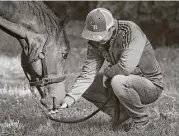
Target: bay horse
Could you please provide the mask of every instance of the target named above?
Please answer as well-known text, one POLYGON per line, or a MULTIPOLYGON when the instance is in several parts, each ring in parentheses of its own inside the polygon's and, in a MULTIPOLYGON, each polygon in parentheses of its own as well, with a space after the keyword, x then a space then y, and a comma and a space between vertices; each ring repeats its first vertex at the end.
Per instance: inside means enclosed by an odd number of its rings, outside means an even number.
MULTIPOLYGON (((28 80, 32 88, 36 87, 41 97, 40 101, 42 105, 46 107, 49 111, 59 109, 63 101, 66 94, 65 87, 65 80, 66 76, 64 72, 65 63, 70 49, 68 39, 66 35, 65 26, 67 22, 63 16, 61 20, 55 16, 53 12, 41 1, 36 2, 32 1, 0 1, 0 29, 14 37, 18 40, 22 48, 21 59, 21 65, 28 80)), ((94 112, 90 115, 84 118, 74 121, 65 121, 48 116, 53 120, 58 122, 69 123, 75 123, 80 122, 86 120, 94 115, 101 110, 105 112, 110 115, 114 108, 115 103, 112 101, 112 105, 106 105, 110 99, 105 96, 107 95, 100 95, 101 93, 105 94, 105 90, 102 84, 102 74, 99 74, 96 79, 87 91, 83 95, 84 98, 91 102, 95 104, 99 109, 94 112), (106 102, 98 103, 100 102, 95 101, 104 96, 103 100, 106 99, 106 102), (90 92, 92 95, 95 91, 96 100, 92 100, 95 97, 89 97, 90 92), (99 92, 99 97, 97 96, 99 92), (105 106, 107 107, 105 110, 105 106)))
POLYGON ((0 1, 0 29, 14 37, 18 40, 22 48, 21 61, 21 65, 27 78, 28 78, 31 87, 36 87, 40 94, 41 98, 40 102, 49 110, 59 108, 65 96, 65 80, 64 67, 67 56, 69 52, 69 43, 66 35, 65 26, 66 22, 64 18, 60 20, 54 14, 43 2, 25 1, 0 1))

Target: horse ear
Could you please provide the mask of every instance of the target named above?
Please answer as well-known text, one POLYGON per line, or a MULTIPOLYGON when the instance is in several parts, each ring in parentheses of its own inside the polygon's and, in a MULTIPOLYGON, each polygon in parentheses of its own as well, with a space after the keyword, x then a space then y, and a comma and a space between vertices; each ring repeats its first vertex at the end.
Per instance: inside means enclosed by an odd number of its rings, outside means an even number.
POLYGON ((70 17, 68 13, 67 13, 62 20, 63 21, 60 21, 59 25, 60 23, 60 26, 64 27, 68 24, 70 17))

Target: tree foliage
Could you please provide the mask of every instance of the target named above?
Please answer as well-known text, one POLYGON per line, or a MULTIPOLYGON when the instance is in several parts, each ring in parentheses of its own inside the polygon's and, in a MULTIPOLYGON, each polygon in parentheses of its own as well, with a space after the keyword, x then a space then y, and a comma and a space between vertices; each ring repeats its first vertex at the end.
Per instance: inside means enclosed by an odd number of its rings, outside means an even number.
POLYGON ((179 42, 179 37, 178 39, 179 31, 179 2, 175 1, 77 1, 79 2, 71 1, 58 1, 54 2, 47 1, 49 2, 44 2, 60 17, 67 13, 70 15, 72 20, 85 20, 85 18, 88 13, 88 12, 97 7, 104 7, 110 10, 113 14, 115 18, 125 20, 129 20, 133 21, 139 25, 146 34, 147 36, 154 46, 161 45, 165 45, 178 44, 179 42))

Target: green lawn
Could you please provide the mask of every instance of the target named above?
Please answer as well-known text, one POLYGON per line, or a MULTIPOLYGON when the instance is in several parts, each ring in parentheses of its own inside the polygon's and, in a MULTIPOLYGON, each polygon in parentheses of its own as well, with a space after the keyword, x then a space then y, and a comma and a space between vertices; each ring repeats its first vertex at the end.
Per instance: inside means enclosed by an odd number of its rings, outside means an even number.
MULTIPOLYGON (((20 64, 20 59, 18 56, 13 58, 5 56, 0 56, 0 63, 1 71, 0 76, 2 77, 0 83, 0 94, 0 135, 15 135, 19 136, 23 135, 30 136, 50 136, 48 135, 55 136, 92 136, 90 135, 99 136, 135 136, 133 135, 142 136, 160 136, 158 135, 167 136, 179 136, 179 130, 177 129, 179 124, 179 94, 178 87, 179 71, 178 67, 179 59, 178 54, 179 48, 158 48, 156 51, 156 55, 164 72, 164 76, 165 88, 164 93, 160 99, 154 104, 150 105, 151 109, 156 109, 161 115, 159 119, 150 124, 147 130, 133 130, 126 133, 118 130, 114 131, 111 129, 110 118, 106 115, 100 112, 92 118, 84 122, 77 124, 67 124, 55 123, 47 120, 35 103, 32 99, 28 86, 21 69, 20 64), (19 79, 17 81, 17 74, 19 79)), ((72 48, 67 65, 68 71, 68 77, 67 81, 69 90, 74 78, 79 71, 79 67, 80 68, 85 56, 86 50, 85 48, 72 48)), ((81 98, 79 102, 74 105, 70 110, 66 111, 68 119, 80 118, 85 116, 89 114, 97 108, 92 104, 81 98)))
MULTIPOLYGON (((12 38, 5 34, 1 34, 0 41, 2 46, 7 48, 0 48, 1 55, 0 56, 0 112, 0 136, 12 136, 10 135, 18 136, 90 136, 158 136, 179 136, 179 89, 178 91, 179 83, 179 58, 178 51, 179 53, 179 48, 169 48, 165 47, 156 49, 156 55, 164 73, 164 78, 165 88, 163 93, 160 99, 155 102, 154 104, 150 105, 150 109, 157 110, 161 117, 151 123, 146 130, 133 130, 126 133, 118 130, 114 131, 111 128, 110 118, 106 115, 104 113, 100 112, 92 118, 84 122, 77 124, 66 124, 56 123, 46 119, 38 107, 32 99, 31 94, 28 87, 27 81, 24 75, 20 66, 20 56, 16 54, 20 51, 15 39, 12 40, 12 38), (13 48, 14 45, 17 48, 13 48)), ((87 41, 80 38, 80 34, 82 30, 83 23, 77 22, 75 29, 73 23, 69 23, 67 30, 70 40, 71 51, 68 59, 66 68, 68 73, 67 82, 68 91, 70 89, 72 84, 75 77, 78 73, 85 58, 87 44, 87 41)), ((80 118, 90 114, 96 107, 82 98, 81 98, 75 105, 65 112, 68 119, 80 118)))

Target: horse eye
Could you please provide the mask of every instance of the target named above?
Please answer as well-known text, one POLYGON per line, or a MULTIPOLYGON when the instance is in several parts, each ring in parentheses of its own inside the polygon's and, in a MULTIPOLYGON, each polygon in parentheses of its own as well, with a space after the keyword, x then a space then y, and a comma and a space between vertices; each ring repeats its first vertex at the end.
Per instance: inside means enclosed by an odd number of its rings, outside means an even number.
POLYGON ((63 59, 67 59, 68 53, 62 53, 62 55, 63 59))

